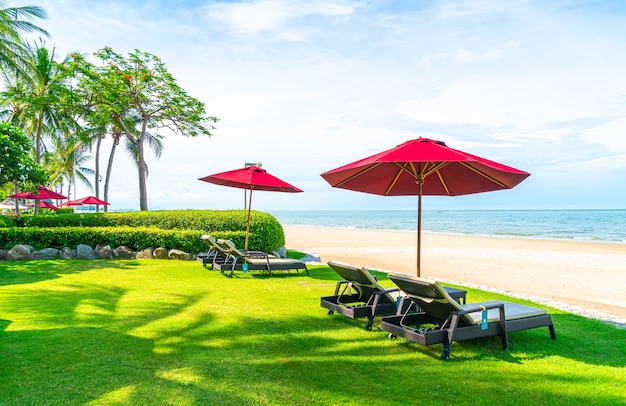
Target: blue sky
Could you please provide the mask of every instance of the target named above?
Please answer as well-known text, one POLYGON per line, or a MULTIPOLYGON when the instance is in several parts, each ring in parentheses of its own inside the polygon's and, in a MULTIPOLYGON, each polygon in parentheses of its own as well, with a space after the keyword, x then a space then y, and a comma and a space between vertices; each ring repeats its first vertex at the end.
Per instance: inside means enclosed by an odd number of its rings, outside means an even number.
MULTIPOLYGON (((259 0, 255 1, 45 1, 9 2, 10 6, 33 3, 46 8, 50 18, 40 24, 52 35, 47 41, 61 56, 73 51, 92 53, 106 45, 123 54, 136 48, 159 56, 188 93, 204 102, 208 113, 221 118, 212 138, 167 137, 161 160, 149 156, 148 203, 152 209, 200 208, 223 209, 243 207, 243 191, 197 181, 199 177, 240 167, 246 162, 261 162, 269 172, 305 190, 300 194, 256 192, 252 208, 260 210, 301 209, 415 209, 415 197, 385 198, 331 188, 318 174, 420 136, 442 140, 450 146, 530 172, 531 176, 513 190, 458 197, 425 197, 424 209, 529 209, 626 208, 626 8, 621 1, 527 1, 505 2, 498 0, 456 1, 259 0)), ((137 176, 127 157, 119 154, 110 189, 112 209, 138 208, 137 176)), ((79 185, 78 198, 92 192, 79 185)))

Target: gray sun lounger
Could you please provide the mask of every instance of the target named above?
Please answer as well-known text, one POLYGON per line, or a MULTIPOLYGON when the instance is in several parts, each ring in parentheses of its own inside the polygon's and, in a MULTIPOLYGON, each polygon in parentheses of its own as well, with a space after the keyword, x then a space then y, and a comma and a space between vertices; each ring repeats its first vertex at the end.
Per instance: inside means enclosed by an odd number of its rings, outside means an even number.
POLYGON ((381 330, 388 331, 390 339, 399 336, 423 345, 443 344, 442 360, 449 360, 452 342, 488 336, 500 336, 504 349, 508 350, 508 333, 523 330, 542 327, 548 327, 552 340, 557 339, 551 316, 543 309, 504 301, 491 301, 467 304, 460 304, 451 298, 438 282, 433 282, 426 279, 403 275, 391 274, 389 277, 415 306, 408 306, 404 312, 398 311, 395 315, 383 317, 381 321, 381 330), (487 321, 483 323, 483 311, 487 311, 487 321))
POLYGON ((221 241, 228 249, 228 259, 223 263, 215 263, 213 267, 221 272, 230 271, 228 277, 233 277, 234 271, 238 270, 259 271, 267 271, 272 277, 272 271, 283 270, 304 270, 308 276, 309 273, 305 263, 299 260, 284 258, 277 258, 269 254, 259 251, 244 251, 237 249, 232 241, 226 240, 221 241))
POLYGON ((215 264, 220 263, 224 263, 228 257, 228 253, 222 246, 218 244, 216 239, 210 235, 205 234, 200 237, 206 243, 208 247, 208 251, 205 253, 197 255, 197 261, 201 263, 205 267, 213 268, 215 264))
MULTIPOLYGON (((352 319, 367 317, 368 319, 365 329, 371 332, 375 316, 382 315, 390 315, 396 313, 400 294, 399 288, 385 288, 380 285, 377 280, 367 269, 336 261, 329 261, 328 265, 343 279, 337 282, 333 296, 322 297, 320 303, 321 307, 328 309, 328 314, 332 315, 336 312, 352 319)), ((457 289, 445 288, 458 300, 465 300, 466 291, 457 289)))

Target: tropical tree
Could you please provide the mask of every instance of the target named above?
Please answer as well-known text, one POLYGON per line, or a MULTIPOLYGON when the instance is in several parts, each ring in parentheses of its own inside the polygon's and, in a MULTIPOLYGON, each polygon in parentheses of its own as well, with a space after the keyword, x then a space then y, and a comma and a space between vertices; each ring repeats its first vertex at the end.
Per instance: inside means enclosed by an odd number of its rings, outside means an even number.
MULTIPOLYGON (((33 139, 36 163, 40 163, 42 154, 45 148, 44 140, 56 138, 72 129, 76 130, 77 125, 74 119, 74 105, 67 103, 75 97, 67 86, 65 76, 60 64, 55 61, 55 49, 49 50, 42 41, 35 45, 25 45, 23 59, 19 62, 20 70, 3 70, 5 82, 7 86, 6 90, 0 94, 0 102, 7 107, 4 118, 18 126, 33 139)), ((37 201, 35 207, 35 215, 38 210, 37 201)))
POLYGON ((95 194, 96 198, 100 198, 100 181, 101 177, 100 166, 100 153, 102 142, 105 138, 107 133, 106 127, 102 126, 97 126, 99 127, 92 128, 87 131, 91 138, 90 149, 93 153, 94 146, 95 148, 94 158, 95 162, 94 176, 95 194))
POLYGON ((27 79, 13 71, 4 71, 4 77, 8 88, 0 95, 0 99, 5 106, 9 106, 6 118, 10 121, 21 126, 26 133, 31 135, 34 143, 36 161, 40 163, 42 151, 45 147, 43 142, 45 138, 53 138, 63 133, 68 129, 76 126, 72 113, 64 101, 71 95, 70 89, 66 86, 64 77, 61 73, 59 66, 55 61, 55 49, 48 50, 42 42, 38 45, 34 46, 29 45, 25 47, 28 57, 23 60, 21 65, 24 71, 28 73, 27 79))
MULTIPOLYGON (((122 139, 125 139, 125 149, 127 153, 131 158, 137 167, 139 164, 136 144, 131 140, 125 137, 123 132, 117 127, 111 124, 110 131, 112 138, 112 144, 107 167, 104 186, 104 200, 108 202, 108 193, 112 171, 115 153, 119 144, 122 139)), ((156 157, 160 159, 163 149, 162 136, 149 133, 146 133, 145 141, 149 148, 154 152, 156 157)), ((125 118, 128 120, 127 128, 135 131, 140 121, 139 116, 130 116, 125 118)), ((148 176, 149 172, 147 164, 143 163, 146 176, 148 176)), ((104 212, 108 211, 108 206, 104 206, 104 212)))
POLYGON ((47 14, 43 8, 35 6, 11 7, 6 7, 7 1, 0 0, 0 69, 4 70, 8 69, 21 75, 25 75, 22 62, 23 50, 22 45, 24 41, 21 36, 24 34, 36 33, 48 36, 47 32, 34 24, 32 21, 38 18, 42 19, 47 18, 47 14))
POLYGON ((20 129, 7 122, 0 122, 0 188, 12 183, 17 190, 17 185, 22 185, 24 189, 34 189, 36 185, 46 183, 46 175, 44 171, 32 158, 32 146, 28 137, 24 135, 20 129))
POLYGON ((96 52, 95 57, 102 61, 102 65, 96 65, 87 61, 83 55, 73 54, 70 70, 74 75, 79 77, 77 91, 82 93, 83 99, 89 101, 93 122, 110 123, 134 145, 136 157, 139 184, 140 210, 148 210, 145 159, 144 147, 150 131, 155 130, 157 136, 160 130, 167 130, 169 133, 193 137, 203 135, 210 136, 217 118, 206 115, 204 104, 186 93, 167 70, 163 62, 157 57, 148 53, 136 50, 125 57, 116 53, 109 47, 96 52), (135 127, 129 118, 134 116, 140 119, 135 127))
POLYGON ((84 165, 93 158, 89 154, 89 145, 84 143, 79 137, 68 135, 55 138, 51 144, 51 148, 43 156, 44 165, 51 171, 49 184, 60 187, 62 193, 64 185, 67 184, 67 196, 72 196, 72 188, 74 188, 74 199, 77 198, 75 191, 77 183, 80 182, 91 190, 93 189, 90 179, 94 172, 94 170, 84 165))

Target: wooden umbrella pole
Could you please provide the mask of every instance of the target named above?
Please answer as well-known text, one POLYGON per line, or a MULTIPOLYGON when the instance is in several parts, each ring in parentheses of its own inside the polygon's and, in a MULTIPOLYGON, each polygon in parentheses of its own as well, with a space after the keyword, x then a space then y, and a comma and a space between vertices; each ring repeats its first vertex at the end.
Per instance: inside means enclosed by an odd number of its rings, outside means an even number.
POLYGON ((416 276, 420 278, 420 267, 421 245, 421 217, 422 195, 422 190, 423 182, 418 182, 418 186, 419 190, 418 195, 418 213, 417 236, 417 263, 416 276))
POLYGON ((249 199, 248 210, 247 225, 246 232, 245 245, 244 249, 247 250, 248 246, 250 227, 251 205, 252 199, 252 193, 254 186, 251 186, 249 199))

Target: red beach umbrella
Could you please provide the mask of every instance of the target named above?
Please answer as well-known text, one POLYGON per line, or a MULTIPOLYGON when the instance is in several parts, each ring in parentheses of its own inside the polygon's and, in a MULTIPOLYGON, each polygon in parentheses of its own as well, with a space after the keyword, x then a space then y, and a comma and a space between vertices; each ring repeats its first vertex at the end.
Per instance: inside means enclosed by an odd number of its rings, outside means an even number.
POLYGON ((457 196, 513 188, 531 174, 526 172, 458 150, 447 147, 444 142, 425 138, 421 138, 408 141, 393 148, 320 174, 331 186, 345 189, 386 196, 418 195, 417 258, 417 276, 420 276, 421 222, 421 195, 438 195, 457 196))
MULTIPOLYGON (((39 202, 39 207, 53 210, 58 210, 58 207, 44 200, 43 200, 39 202)), ((28 206, 34 206, 34 204, 32 204, 28 206)))
POLYGON ((248 249, 248 242, 250 226, 250 214, 252 199, 252 190, 271 191, 293 193, 302 192, 302 190, 270 174, 265 170, 257 166, 249 166, 243 168, 219 173, 199 178, 199 180, 215 184, 237 188, 250 190, 246 235, 245 244, 245 249, 248 249))
POLYGON ((93 196, 88 196, 76 200, 68 201, 64 203, 63 203, 59 206, 72 206, 93 205, 107 205, 111 204, 107 202, 99 199, 93 196))
POLYGON ((44 200, 48 199, 59 200, 67 199, 67 197, 46 188, 42 186, 38 186, 36 193, 26 192, 22 192, 11 195, 10 198, 22 199, 37 200, 44 200))
POLYGON ((93 196, 88 196, 75 200, 66 202, 62 205, 69 206, 91 205, 107 205, 111 204, 107 202, 99 199, 93 196))

